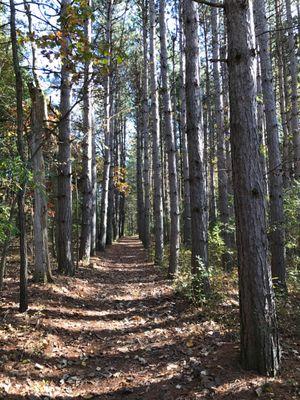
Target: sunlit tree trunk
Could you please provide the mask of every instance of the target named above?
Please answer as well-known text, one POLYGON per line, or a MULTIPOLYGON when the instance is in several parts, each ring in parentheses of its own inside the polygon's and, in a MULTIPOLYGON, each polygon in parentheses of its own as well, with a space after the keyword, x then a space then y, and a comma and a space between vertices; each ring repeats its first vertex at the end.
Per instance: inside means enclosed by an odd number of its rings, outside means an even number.
MULTIPOLYGON (((18 153, 23 164, 24 168, 26 168, 25 164, 26 158, 25 154, 24 133, 24 123, 23 100, 23 81, 19 61, 17 36, 16 31, 16 13, 14 0, 10 0, 10 33, 12 46, 13 64, 15 79, 16 102, 17 112, 17 143, 18 153)), ((19 238, 20 242, 20 311, 25 312, 28 307, 27 284, 28 277, 27 266, 27 248, 25 202, 25 198, 26 182, 22 181, 17 195, 18 211, 19 238)))
POLYGON ((241 361, 244 368, 254 370, 266 375, 275 375, 279 369, 280 355, 276 317, 274 293, 272 287, 271 273, 268 263, 268 251, 263 182, 263 174, 260 159, 259 141, 256 117, 256 56, 252 1, 238 0, 225 0, 225 8, 228 30, 228 50, 229 86, 231 117, 230 116, 233 173, 239 273, 240 309, 241 324, 240 328, 241 338, 241 361))
POLYGON ((254 13, 256 32, 258 40, 262 80, 262 89, 266 121, 266 136, 268 151, 268 168, 269 190, 270 224, 270 242, 272 274, 273 277, 279 285, 285 286, 285 264, 284 231, 283 193, 282 166, 282 161, 280 151, 278 125, 273 78, 273 73, 269 48, 269 40, 268 27, 264 0, 254 0, 254 13))
MULTIPOLYGON (((105 117, 105 129, 104 136, 105 134, 104 143, 104 168, 102 182, 102 187, 101 206, 100 217, 99 236, 98 245, 100 251, 104 251, 106 246, 107 238, 108 205, 109 183, 110 178, 111 158, 111 134, 112 136, 110 119, 111 113, 111 104, 110 100, 111 96, 111 77, 109 69, 110 65, 110 60, 108 60, 108 69, 107 74, 104 80, 104 87, 105 95, 104 99, 105 117)), ((107 10, 106 33, 106 42, 110 52, 111 44, 111 31, 112 9, 112 4, 111 0, 107 0, 107 10)))
POLYGON ((58 268, 59 272, 69 275, 73 275, 75 271, 72 254, 72 177, 71 154, 71 123, 70 119, 71 105, 71 76, 68 57, 70 39, 68 36, 68 8, 70 5, 70 0, 62 0, 61 5, 61 29, 63 38, 61 48, 62 52, 61 69, 60 112, 61 118, 59 125, 58 171, 57 192, 57 248, 58 268))
POLYGON ((175 140, 172 119, 172 112, 170 91, 169 87, 168 62, 166 30, 165 13, 165 0, 160 0, 159 9, 160 41, 161 56, 160 61, 161 66, 162 88, 162 96, 164 123, 164 137, 166 144, 166 150, 168 158, 168 174, 169 182, 170 204, 170 245, 169 268, 168 272, 169 277, 173 277, 177 270, 178 266, 179 247, 180 235, 179 203, 178 180, 177 174, 176 151, 175 140))
POLYGON ((150 186, 149 147, 150 144, 149 139, 149 118, 148 95, 148 61, 147 57, 148 53, 147 32, 147 26, 148 24, 146 0, 143 0, 142 10, 143 28, 143 59, 142 82, 142 118, 143 140, 144 160, 143 169, 144 191, 144 227, 143 244, 146 249, 148 249, 150 244, 150 186))
POLYGON ((181 146, 181 151, 183 175, 183 241, 185 245, 189 246, 191 242, 191 218, 190 195, 189 170, 189 165, 187 144, 186 129, 186 107, 185 84, 185 58, 184 54, 185 50, 185 39, 183 29, 183 6, 184 5, 180 4, 179 33, 179 41, 180 51, 179 58, 180 56, 179 67, 180 84, 179 91, 180 113, 180 124, 181 146))
POLYGON ((52 280, 49 256, 48 237, 48 212, 46 188, 45 167, 43 152, 43 142, 46 137, 46 124, 48 119, 47 106, 46 100, 39 86, 35 86, 31 83, 30 92, 32 105, 31 118, 31 146, 32 162, 34 185, 34 221, 33 225, 34 235, 34 281, 46 283, 52 280))
POLYGON ((199 64, 199 48, 198 25, 198 12, 196 3, 191 0, 185 0, 184 5, 184 19, 186 42, 186 87, 187 135, 189 160, 191 215, 192 259, 192 270, 195 274, 201 265, 203 272, 202 283, 204 291, 209 292, 209 281, 205 272, 208 262, 207 216, 206 187, 204 156, 204 136, 201 121, 201 98, 200 87, 199 64))
MULTIPOLYGON (((90 59, 85 62, 84 71, 83 98, 83 141, 82 146, 83 150, 82 181, 82 211, 81 234, 80 241, 79 258, 85 266, 89 264, 91 251, 91 238, 92 232, 91 228, 92 222, 93 194, 92 169, 93 145, 92 106, 92 64, 90 59)), ((84 22, 85 51, 88 55, 91 50, 90 47, 91 42, 92 28, 91 18, 89 16, 84 22)), ((86 1, 88 7, 91 7, 91 0, 86 1)))
POLYGON ((218 177, 218 208, 221 225, 221 234, 225 247, 224 253, 222 255, 222 260, 223 268, 228 271, 232 268, 232 259, 230 253, 231 242, 228 230, 229 217, 228 196, 228 179, 226 165, 225 138, 224 117, 224 108, 220 75, 220 67, 217 61, 220 57, 220 46, 219 25, 218 10, 212 6, 211 15, 212 45, 212 56, 214 60, 213 65, 214 98, 217 141, 217 155, 218 177))
POLYGON ((154 0, 149 0, 150 46, 150 72, 151 94, 152 138, 153 165, 154 187, 154 218, 155 240, 155 262, 157 265, 161 265, 163 260, 164 242, 163 219, 162 185, 162 172, 160 148, 160 134, 159 113, 159 109, 157 85, 157 78, 156 63, 157 59, 156 54, 156 42, 155 35, 156 17, 154 0))

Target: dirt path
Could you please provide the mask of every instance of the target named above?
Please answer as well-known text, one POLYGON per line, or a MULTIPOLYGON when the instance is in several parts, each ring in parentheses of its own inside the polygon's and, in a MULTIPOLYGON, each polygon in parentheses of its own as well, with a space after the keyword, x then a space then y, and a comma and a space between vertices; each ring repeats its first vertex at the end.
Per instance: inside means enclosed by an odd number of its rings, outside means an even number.
POLYGON ((81 399, 178 400, 215 398, 240 399, 253 398, 253 387, 260 382, 255 375, 241 373, 237 361, 237 345, 230 332, 223 331, 214 321, 205 321, 199 312, 189 307, 184 300, 174 295, 172 289, 155 267, 146 261, 146 255, 139 241, 134 238, 124 238, 98 257, 92 258, 93 268, 80 268, 75 278, 57 277, 55 284, 43 287, 31 285, 31 307, 26 315, 16 313, 17 287, 11 278, 2 307, 2 324, 0 332, 0 399, 81 399))

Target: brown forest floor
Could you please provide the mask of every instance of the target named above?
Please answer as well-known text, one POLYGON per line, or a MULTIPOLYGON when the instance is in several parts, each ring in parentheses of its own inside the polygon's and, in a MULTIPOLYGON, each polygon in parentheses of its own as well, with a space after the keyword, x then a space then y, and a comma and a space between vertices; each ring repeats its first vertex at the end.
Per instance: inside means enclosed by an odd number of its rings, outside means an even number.
MULTIPOLYGON (((17 304, 18 286, 13 276, 7 280, 4 295, 1 300, 0 331, 0 399, 102 399, 154 400, 223 399, 296 399, 299 394, 297 383, 299 376, 299 342, 297 347, 294 334, 285 331, 285 348, 282 374, 276 379, 267 379, 241 370, 238 361, 237 327, 231 330, 205 317, 201 310, 191 306, 181 297, 174 293, 168 281, 164 280, 162 273, 148 261, 139 241, 135 238, 125 238, 91 261, 94 268, 80 268, 75 278, 55 276, 55 284, 43 286, 30 284, 30 310, 25 314, 18 313, 17 304)), ((229 309, 220 307, 215 313, 238 313, 235 302, 229 309)))

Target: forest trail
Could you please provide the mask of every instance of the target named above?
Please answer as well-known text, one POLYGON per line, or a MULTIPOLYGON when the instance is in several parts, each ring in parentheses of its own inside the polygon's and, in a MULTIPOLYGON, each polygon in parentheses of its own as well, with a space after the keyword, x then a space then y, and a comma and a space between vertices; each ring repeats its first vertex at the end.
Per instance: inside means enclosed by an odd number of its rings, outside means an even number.
POLYGON ((212 396, 216 399, 253 399, 253 388, 263 379, 249 373, 241 372, 237 362, 238 348, 234 335, 212 321, 206 321, 200 311, 190 306, 179 296, 175 295, 172 288, 157 268, 147 261, 146 254, 137 238, 122 239, 92 260, 92 268, 80 268, 74 278, 56 276, 54 284, 43 286, 31 284, 30 310, 25 314, 17 313, 17 284, 9 279, 9 286, 1 313, 0 342, 0 399, 88 399, 171 400, 206 399, 212 396))

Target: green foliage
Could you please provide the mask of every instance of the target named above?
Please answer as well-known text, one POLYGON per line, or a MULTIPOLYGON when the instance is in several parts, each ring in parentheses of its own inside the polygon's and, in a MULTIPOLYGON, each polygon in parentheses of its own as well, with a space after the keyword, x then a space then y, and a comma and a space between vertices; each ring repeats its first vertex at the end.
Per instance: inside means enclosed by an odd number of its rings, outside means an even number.
POLYGON ((288 273, 290 274, 293 269, 300 270, 300 254, 299 256, 300 236, 299 224, 300 216, 300 181, 294 181, 292 186, 286 189, 284 195, 284 201, 285 223, 286 240, 286 244, 288 263, 288 273))
POLYGON ((195 304, 203 304, 207 302, 212 293, 208 296, 205 289, 204 281, 208 279, 210 281, 213 274, 213 270, 210 266, 207 270, 203 263, 199 258, 196 270, 193 274, 191 268, 191 254, 190 250, 185 249, 181 249, 180 254, 180 259, 179 261, 180 267, 175 277, 174 284, 175 290, 179 292, 183 295, 190 301, 195 304))
POLYGON ((222 254, 224 254, 226 248, 223 240, 221 234, 221 225, 218 221, 209 231, 208 235, 209 249, 209 254, 210 264, 213 266, 220 266, 221 262, 222 254))
POLYGON ((8 235, 12 232, 16 230, 16 228, 14 224, 9 221, 10 219, 10 207, 6 205, 2 204, 0 204, 0 244, 2 244, 5 240, 7 236, 8 235))

